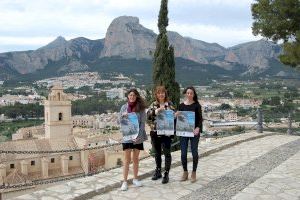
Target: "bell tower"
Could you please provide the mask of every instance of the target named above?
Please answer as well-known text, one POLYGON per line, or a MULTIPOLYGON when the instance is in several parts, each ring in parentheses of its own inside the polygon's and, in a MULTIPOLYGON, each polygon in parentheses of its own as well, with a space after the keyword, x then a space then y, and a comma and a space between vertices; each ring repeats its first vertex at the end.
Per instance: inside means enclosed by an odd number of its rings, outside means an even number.
POLYGON ((60 139, 58 140, 64 139, 62 140, 69 138, 72 134, 72 130, 71 107, 71 101, 67 99, 67 96, 63 91, 61 84, 56 84, 51 88, 51 92, 48 96, 48 101, 47 99, 44 103, 45 127, 45 138, 50 139, 60 139))

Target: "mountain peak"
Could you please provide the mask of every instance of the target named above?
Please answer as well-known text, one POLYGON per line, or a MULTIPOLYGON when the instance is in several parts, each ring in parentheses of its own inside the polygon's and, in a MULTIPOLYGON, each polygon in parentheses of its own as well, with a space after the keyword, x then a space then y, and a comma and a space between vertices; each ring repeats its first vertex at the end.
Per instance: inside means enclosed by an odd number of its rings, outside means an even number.
POLYGON ((151 30, 146 28, 139 23, 139 18, 130 16, 120 16, 122 17, 115 18, 109 26, 106 34, 103 51, 101 53, 101 57, 120 56, 126 58, 150 58, 149 52, 155 50, 155 44, 156 34, 151 30))
POLYGON ((251 41, 243 43, 238 44, 234 46, 227 48, 230 49, 237 49, 243 47, 255 47, 259 46, 272 47, 280 47, 275 43, 266 39, 261 39, 256 41, 251 41))
POLYGON ((111 25, 116 24, 126 24, 128 23, 139 24, 139 19, 138 17, 130 16, 121 16, 116 18, 112 21, 111 25))
POLYGON ((59 36, 53 41, 66 41, 66 40, 63 36, 59 36))
POLYGON ((47 45, 44 47, 49 48, 56 48, 60 46, 64 46, 68 44, 67 40, 63 37, 62 36, 58 36, 55 40, 51 42, 47 45))
POLYGON ((52 43, 61 44, 67 43, 67 41, 64 37, 60 36, 58 36, 55 40, 48 44, 52 44, 50 43, 54 44, 52 43))

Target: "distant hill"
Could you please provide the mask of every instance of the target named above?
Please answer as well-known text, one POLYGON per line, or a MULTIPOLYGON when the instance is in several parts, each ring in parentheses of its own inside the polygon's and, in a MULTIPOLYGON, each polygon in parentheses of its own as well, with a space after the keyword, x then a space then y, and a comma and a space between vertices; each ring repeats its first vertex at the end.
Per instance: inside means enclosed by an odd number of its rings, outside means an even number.
MULTIPOLYGON (((156 35, 153 31, 142 26, 137 17, 124 16, 114 19, 108 28, 105 38, 97 40, 90 40, 82 37, 73 39, 68 41, 60 36, 52 42, 45 46, 33 51, 9 52, 0 54, 0 79, 5 80, 33 80, 62 75, 69 72, 84 71, 103 71, 139 74, 138 78, 145 76, 141 81, 151 81, 149 74, 152 64, 152 58, 155 48, 156 35)), ((226 48, 216 43, 209 43, 182 36, 175 32, 168 32, 169 41, 175 49, 177 77, 182 81, 202 79, 200 81, 215 79, 227 78, 238 79, 242 78, 276 77, 299 77, 299 72, 286 67, 279 62, 277 58, 281 51, 281 46, 268 41, 262 40, 240 44, 229 48, 226 48)))

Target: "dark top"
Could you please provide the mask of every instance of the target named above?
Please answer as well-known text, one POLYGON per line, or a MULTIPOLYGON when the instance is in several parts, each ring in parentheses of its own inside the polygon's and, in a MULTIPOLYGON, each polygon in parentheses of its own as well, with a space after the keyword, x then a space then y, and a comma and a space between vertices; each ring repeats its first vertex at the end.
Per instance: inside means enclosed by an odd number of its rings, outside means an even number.
MULTIPOLYGON (((154 102, 150 105, 148 110, 147 113, 147 122, 149 125, 151 129, 151 131, 156 131, 156 115, 155 110, 159 108, 160 107, 160 103, 159 103, 155 101, 156 102, 154 102)), ((176 112, 175 108, 172 102, 165 102, 165 110, 174 110, 172 111, 176 112)))
POLYGON ((196 102, 190 105, 186 105, 183 103, 182 102, 179 106, 179 109, 177 110, 182 111, 190 111, 195 112, 195 128, 198 127, 199 127, 200 131, 201 134, 203 130, 203 125, 202 121, 203 122, 201 106, 198 102, 196 102))

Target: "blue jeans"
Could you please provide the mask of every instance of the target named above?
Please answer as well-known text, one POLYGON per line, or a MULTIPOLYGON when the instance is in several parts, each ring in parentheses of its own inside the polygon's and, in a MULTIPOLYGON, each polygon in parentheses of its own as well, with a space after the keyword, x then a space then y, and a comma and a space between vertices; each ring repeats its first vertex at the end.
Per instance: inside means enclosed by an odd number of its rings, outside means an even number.
POLYGON ((184 171, 187 171, 187 157, 188 145, 189 139, 191 142, 191 148, 193 159, 193 171, 195 172, 197 169, 198 161, 199 157, 198 152, 198 145, 200 137, 198 136, 196 137, 180 137, 181 154, 181 158, 182 166, 184 171))

